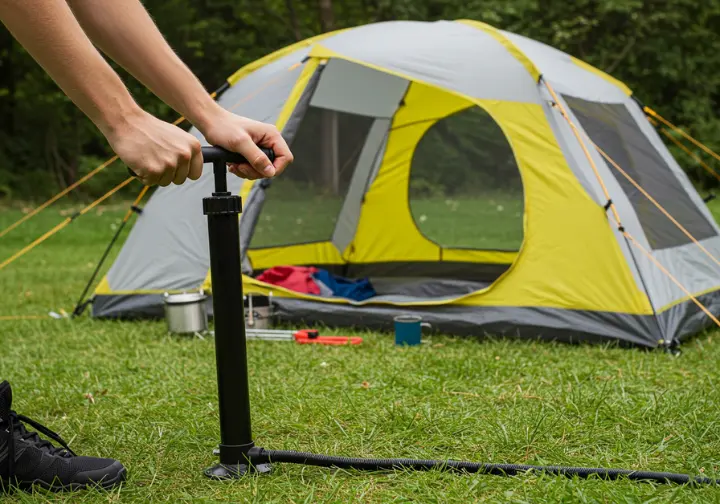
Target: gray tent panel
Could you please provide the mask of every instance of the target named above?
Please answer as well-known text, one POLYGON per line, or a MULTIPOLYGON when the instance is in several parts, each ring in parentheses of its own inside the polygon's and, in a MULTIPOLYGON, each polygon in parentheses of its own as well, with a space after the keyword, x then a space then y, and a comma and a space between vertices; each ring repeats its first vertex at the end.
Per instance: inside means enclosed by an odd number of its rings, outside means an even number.
POLYGON ((300 74, 303 70, 303 64, 292 68, 288 66, 283 67, 259 82, 255 79, 246 78, 241 80, 223 94, 218 101, 222 107, 234 113, 262 122, 275 123, 282 109, 300 74))
POLYGON ((279 110, 284 104, 287 97, 299 74, 303 70, 303 65, 293 66, 302 62, 309 51, 308 47, 296 51, 257 69, 245 76, 222 94, 217 102, 224 108, 259 121, 274 122, 273 116, 277 117, 279 110))
POLYGON ((310 79, 299 100, 286 123, 282 131, 283 138, 291 145, 304 116, 308 109, 311 100, 326 67, 326 64, 320 64, 310 79))
POLYGON ((364 192, 367 192, 372 184, 375 180, 378 174, 379 170, 382 165, 384 159, 385 153, 387 147, 388 135, 383 140, 381 146, 375 159, 369 176, 367 182, 364 192))
POLYGON ((207 225, 202 210, 202 198, 213 191, 213 174, 206 172, 196 183, 158 188, 146 205, 141 216, 133 227, 124 246, 106 276, 113 291, 186 289, 195 288, 202 283, 209 269, 209 259, 207 247, 207 225))
POLYGON ((344 201, 332 239, 333 243, 341 253, 349 246, 355 235, 360 215, 362 201, 373 166, 390 127, 390 119, 376 119, 372 125, 354 171, 347 194, 344 201))
POLYGON ((252 266, 247 255, 247 253, 254 229, 261 212, 265 198, 265 188, 264 179, 254 184, 248 195, 240 221, 240 242, 242 258, 242 266, 241 270, 243 274, 250 275, 253 271, 252 266))
POLYGON ((573 62, 568 54, 537 41, 513 33, 502 31, 505 36, 517 47, 538 67, 544 78, 553 83, 562 83, 563 88, 571 89, 573 95, 589 100, 605 102, 623 102, 627 100, 627 95, 618 87, 595 74, 582 68, 573 62))
MULTIPOLYGON (((720 283, 720 266, 696 245, 692 243, 684 246, 655 252, 653 255, 674 278, 678 279, 685 289, 695 295, 716 288, 720 283)), ((643 268, 648 272, 647 277, 653 297, 657 299, 661 308, 682 299, 686 299, 688 295, 654 264, 643 255, 638 257, 644 261, 643 268)), ((703 247, 715 258, 720 258, 720 238, 702 241, 703 247)))
POLYGON ((353 63, 338 59, 331 59, 327 64, 310 103, 314 107, 373 117, 392 118, 408 86, 408 81, 395 76, 353 63))
POLYGON ((441 21, 431 23, 411 21, 392 21, 361 26, 338 34, 323 40, 320 44, 342 55, 387 69, 398 74, 456 91, 472 97, 532 103, 538 103, 538 95, 534 80, 526 68, 508 52, 504 46, 490 35, 477 28, 462 23, 441 21))
MULTIPOLYGON (((664 329, 665 333, 671 335, 674 342, 680 342, 685 339, 690 335, 696 334, 703 330, 716 327, 713 321, 695 304, 691 301, 686 301, 677 304, 668 310, 660 314, 659 320, 664 329)), ((711 313, 716 314, 720 313, 720 290, 715 291, 701 296, 698 299, 711 313)))

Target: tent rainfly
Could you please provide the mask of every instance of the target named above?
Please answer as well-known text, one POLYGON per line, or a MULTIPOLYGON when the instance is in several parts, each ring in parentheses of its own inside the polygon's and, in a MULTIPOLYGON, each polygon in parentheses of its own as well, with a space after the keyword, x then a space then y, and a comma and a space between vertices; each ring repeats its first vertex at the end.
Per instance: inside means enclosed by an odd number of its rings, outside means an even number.
MULTIPOLYGON (((218 100, 223 107, 245 116, 276 124, 291 145, 296 161, 278 178, 252 182, 229 176, 229 189, 242 195, 244 207, 240 220, 245 293, 272 296, 278 318, 292 322, 320 322, 336 326, 389 327, 396 314, 418 314, 442 331, 457 334, 498 334, 569 341, 615 341, 649 347, 670 346, 703 329, 720 310, 720 241, 717 224, 682 169, 668 151, 626 85, 586 63, 536 41, 472 20, 428 22, 382 22, 320 35, 279 50, 237 71, 218 100), (256 280, 259 273, 278 265, 313 265, 348 278, 369 278, 378 295, 361 302, 294 292, 256 280)), ((163 293, 202 289, 211 293, 206 223, 201 199, 212 192, 213 176, 208 169, 197 182, 156 189, 108 273, 94 291, 93 317, 162 316, 163 293)))

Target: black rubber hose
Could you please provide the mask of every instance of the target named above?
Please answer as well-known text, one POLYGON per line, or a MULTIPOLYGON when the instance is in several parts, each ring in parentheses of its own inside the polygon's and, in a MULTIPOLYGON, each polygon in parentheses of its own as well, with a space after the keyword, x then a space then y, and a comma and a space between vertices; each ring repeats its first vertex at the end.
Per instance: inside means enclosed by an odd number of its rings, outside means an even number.
POLYGON ((254 463, 288 463, 345 469, 380 471, 409 469, 414 470, 429 470, 434 469, 486 474, 502 476, 512 476, 529 472, 542 473, 561 476, 587 478, 594 475, 602 479, 614 480, 625 477, 631 480, 650 482, 707 485, 719 485, 720 480, 704 477, 695 477, 684 474, 643 471, 634 471, 623 469, 593 468, 554 466, 544 466, 478 463, 464 461, 408 459, 368 459, 322 455, 302 452, 253 448, 250 454, 254 463))

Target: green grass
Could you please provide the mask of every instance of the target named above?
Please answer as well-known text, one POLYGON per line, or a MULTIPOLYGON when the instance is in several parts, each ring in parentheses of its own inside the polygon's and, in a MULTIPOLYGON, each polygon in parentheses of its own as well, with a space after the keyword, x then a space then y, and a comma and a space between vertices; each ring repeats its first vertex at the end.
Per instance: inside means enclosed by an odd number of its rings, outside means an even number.
MULTIPOLYGON (((701 335, 685 345, 681 356, 600 346, 462 339, 435 335, 419 348, 396 349, 389 334, 365 334, 362 346, 338 348, 255 341, 248 343, 254 432, 257 444, 274 449, 295 449, 342 455, 447 458, 497 462, 602 466, 705 474, 720 477, 720 372, 720 345, 716 332, 701 335)), ((211 452, 218 441, 218 431, 213 342, 168 336, 162 321, 131 323, 93 321, 85 317, 77 320, 25 320, 0 322, 0 376, 14 383, 15 408, 61 433, 78 453, 117 457, 129 467, 129 482, 110 494, 89 491, 70 494, 22 493, 3 498, 3 502, 339 502, 720 502, 720 489, 683 487, 532 476, 511 478, 444 474, 439 472, 371 474, 278 464, 274 475, 228 483, 211 482, 202 476, 201 469, 215 462, 211 452)), ((0 273, 4 315, 43 313, 61 308, 70 309, 123 212, 119 208, 86 215, 0 273)), ((63 218, 53 208, 0 240, 0 259, 7 256, 63 218)), ((0 230, 19 216, 17 211, 1 210, 0 230)))
POLYGON ((342 198, 329 196, 308 195, 307 197, 289 198, 275 197, 270 193, 257 222, 251 244, 252 248, 274 247, 279 245, 329 241, 332 237, 342 205, 342 198))
MULTIPOLYGON (((501 250, 518 251, 523 240, 523 204, 522 195, 514 196, 498 192, 480 197, 430 197, 413 199, 410 204, 410 210, 418 230, 428 239, 446 248, 470 248, 488 250, 501 250)), ((311 190, 300 194, 292 185, 273 187, 268 191, 266 201, 256 226, 251 248, 271 247, 291 243, 304 243, 331 240, 343 202, 341 197, 314 194, 311 190)), ((392 218, 381 225, 393 224, 392 218)))
POLYGON ((518 251, 523 241, 523 204, 522 195, 515 196, 498 192, 480 197, 440 198, 427 198, 411 200, 411 209, 414 220, 420 231, 429 239, 446 248, 468 248, 473 249, 518 251))

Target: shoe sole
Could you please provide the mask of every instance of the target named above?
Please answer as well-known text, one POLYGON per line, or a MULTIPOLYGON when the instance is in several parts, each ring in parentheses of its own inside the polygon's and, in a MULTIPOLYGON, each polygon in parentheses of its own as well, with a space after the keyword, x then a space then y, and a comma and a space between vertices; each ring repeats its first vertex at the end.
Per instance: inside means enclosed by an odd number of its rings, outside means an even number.
MULTIPOLYGON (((39 487, 45 490, 54 492, 69 491, 77 491, 91 488, 95 488, 103 490, 109 490, 125 481, 126 477, 126 469, 123 467, 114 478, 97 482, 83 483, 72 483, 65 485, 52 484, 39 479, 31 482, 23 482, 13 487, 26 491, 31 490, 35 487, 39 487)), ((2 486, 5 487, 5 481, 2 486)))

